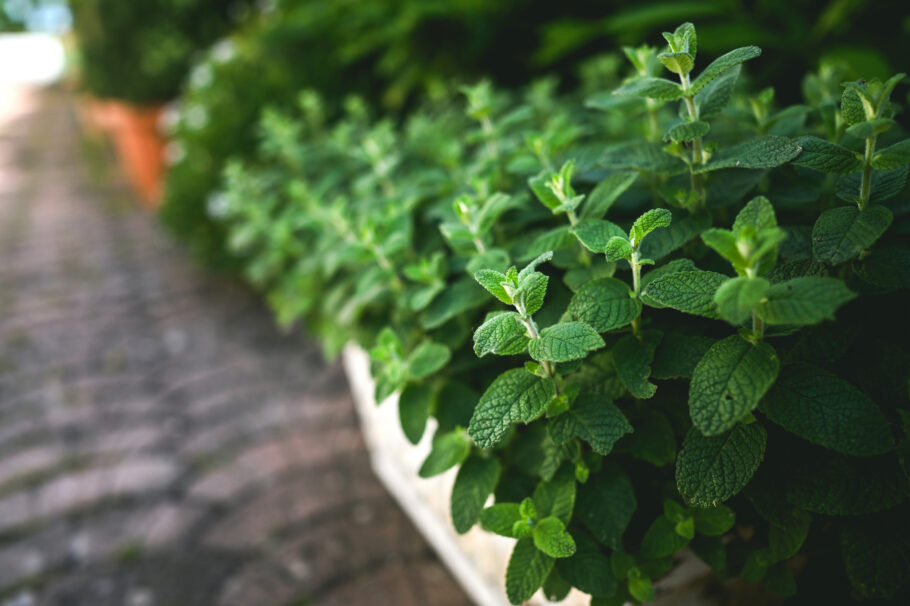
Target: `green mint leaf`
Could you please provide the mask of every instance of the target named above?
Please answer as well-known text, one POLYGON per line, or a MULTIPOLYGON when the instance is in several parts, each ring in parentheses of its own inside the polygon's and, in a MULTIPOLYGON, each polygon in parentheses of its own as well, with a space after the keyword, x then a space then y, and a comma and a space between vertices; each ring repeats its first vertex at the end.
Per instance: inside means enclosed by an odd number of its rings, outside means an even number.
POLYGON ((518 314, 514 312, 505 312, 494 315, 486 320, 474 333, 474 352, 478 357, 482 357, 489 353, 500 355, 514 355, 522 353, 527 349, 528 338, 526 327, 522 323, 518 314))
POLYGON ((730 279, 729 276, 714 272, 697 270, 676 272, 649 282, 642 292, 642 299, 646 304, 675 309, 682 312, 714 319, 719 318, 714 300, 715 293, 720 286, 730 279))
POLYGON ((507 371, 499 376, 486 390, 477 405, 470 422, 468 432, 477 445, 483 448, 490 448, 498 444, 514 423, 521 422, 528 423, 542 414, 554 393, 555 389, 552 379, 535 376, 522 368, 507 371))
POLYGON ((555 192, 547 186, 552 180, 556 173, 548 171, 544 171, 539 174, 529 179, 528 183, 535 195, 542 204, 552 211, 560 205, 561 201, 555 192))
POLYGON ((617 199, 634 183, 638 176, 636 172, 618 172, 607 177, 596 186, 588 196, 581 213, 581 219, 601 219, 609 210, 617 199))
POLYGON ((634 431, 630 437, 628 444, 629 450, 633 456, 658 467, 662 467, 674 461, 676 456, 676 439, 673 427, 667 417, 656 411, 648 410, 635 420, 634 431))
POLYGON ((871 456, 892 451, 894 444, 889 423, 879 407, 866 395, 839 377, 816 367, 801 364, 784 368, 776 384, 763 400, 760 408, 768 418, 789 431, 811 442, 845 454, 857 456, 871 456))
POLYGON ((613 91, 614 95, 641 97, 667 101, 670 101, 682 98, 684 92, 678 83, 663 78, 651 77, 638 77, 627 82, 617 89, 613 91))
POLYGON ((447 288, 437 296, 421 316, 421 327, 428 329, 433 329, 439 327, 449 320, 477 307, 486 304, 489 300, 487 295, 481 287, 471 278, 465 277, 447 288))
POLYGON ((897 124, 893 119, 883 118, 878 118, 872 120, 861 122, 848 127, 844 133, 859 139, 866 139, 874 137, 889 130, 897 124))
POLYGON ((518 540, 510 557, 506 575, 506 593, 511 604, 519 605, 529 600, 538 589, 543 585, 553 566, 554 559, 537 549, 531 537, 526 537, 518 540))
POLYGON ((489 232, 500 216, 509 210, 522 207, 522 202, 520 198, 497 192, 486 199, 481 208, 477 216, 477 229, 481 234, 489 232))
POLYGON ((596 330, 584 322, 566 322, 545 328, 541 331, 538 339, 532 339, 528 345, 529 355, 537 361, 545 361, 564 362, 584 358, 588 352, 604 347, 604 342, 596 330))
POLYGON ((645 237, 656 229, 669 226, 672 220, 672 214, 669 210, 660 208, 648 210, 633 223, 628 236, 634 245, 640 244, 645 237))
POLYGON ((611 262, 630 258, 634 251, 630 242, 623 236, 612 236, 606 245, 604 251, 606 260, 611 262))
POLYGON ((642 289, 656 279, 684 271, 697 271, 697 268, 692 260, 683 258, 671 261, 644 274, 641 279, 642 289))
POLYGON ((688 53, 694 58, 697 51, 697 39, 695 27, 691 22, 686 22, 677 27, 673 33, 663 32, 662 35, 667 40, 669 48, 671 52, 684 52, 688 53))
POLYGON ((567 311, 573 318, 593 327, 599 334, 624 327, 638 317, 641 311, 641 305, 632 295, 631 289, 626 283, 614 278, 601 278, 587 283, 578 290, 570 301, 567 311))
POLYGON ((456 430, 436 437, 432 445, 431 451, 419 469, 418 475, 423 478, 429 478, 444 472, 456 465, 460 464, 468 457, 471 447, 470 443, 463 434, 462 430, 456 430))
POLYGON ((413 379, 421 379, 435 372, 443 367, 448 362, 451 357, 451 350, 444 345, 430 341, 424 341, 413 350, 408 358, 408 374, 413 379))
POLYGON ((886 170, 895 169, 910 163, 910 138, 878 151, 874 155, 871 163, 873 168, 880 170, 886 170))
POLYGON ((532 500, 536 506, 540 517, 552 516, 561 520, 564 524, 568 524, 572 517, 576 499, 576 480, 566 467, 562 467, 552 479, 543 481, 538 484, 534 491, 532 500))
POLYGON ((854 206, 840 207, 827 210, 820 215, 813 228, 811 237, 813 253, 816 260, 836 265, 857 257, 878 240, 891 224, 894 215, 885 206, 871 205, 861 211, 854 206))
POLYGON ((545 297, 549 278, 545 275, 536 271, 525 274, 519 273, 518 287, 514 294, 515 301, 520 303, 526 314, 532 314, 538 311, 543 304, 545 297))
POLYGON ((626 234, 624 230, 611 222, 599 219, 587 219, 579 222, 573 229, 573 232, 580 242, 588 249, 596 253, 603 253, 608 243, 612 237, 620 237, 625 238, 626 234))
POLYGON ((670 556, 681 550, 688 544, 689 540, 679 535, 675 529, 676 523, 661 515, 647 529, 641 543, 640 554, 643 558, 654 559, 670 556))
POLYGON ((663 136, 664 141, 671 142, 686 142, 695 140, 704 136, 709 132, 710 126, 707 122, 699 121, 690 122, 684 121, 675 124, 666 131, 663 136))
POLYGON ((530 274, 535 272, 537 266, 545 262, 550 261, 553 257, 553 251, 549 251, 541 254, 529 263, 517 275, 515 281, 521 288, 522 280, 524 279, 530 274))
POLYGON ((816 170, 824 173, 845 174, 858 170, 862 168, 862 161, 855 152, 843 147, 813 136, 805 136, 796 139, 796 144, 802 148, 802 152, 793 160, 792 164, 816 170))
MULTIPOLYGON (((492 269, 499 272, 504 272, 510 266, 510 257, 503 249, 491 248, 482 253, 476 254, 471 258, 465 269, 468 274, 473 276, 474 273, 484 269, 492 269)), ((445 276, 440 275, 440 279, 445 276)))
POLYGON ((556 443, 563 443, 576 436, 589 443, 594 451, 602 455, 608 455, 616 441, 633 430, 631 425, 619 409, 607 398, 583 391, 571 405, 568 411, 552 420, 547 428, 556 443))
MULTIPOLYGON (((874 203, 885 201, 899 194, 903 189, 906 183, 908 175, 908 166, 902 165, 895 169, 887 170, 873 171, 871 182, 871 193, 868 201, 874 203)), ((844 201, 855 202, 859 200, 861 181, 861 173, 851 173, 840 178, 835 185, 835 194, 844 201)))
POLYGON ((519 504, 515 503, 498 503, 482 510, 479 520, 483 528, 488 531, 503 536, 513 538, 512 530, 516 522, 520 521, 522 518, 519 511, 519 504))
POLYGON ((634 397, 644 399, 652 398, 658 387, 647 380, 651 374, 651 363, 653 359, 655 350, 660 340, 660 334, 651 332, 646 334, 644 339, 640 340, 632 335, 627 335, 620 339, 612 349, 614 366, 622 382, 634 397))
POLYGON ((742 67, 738 65, 724 72, 701 89, 695 96, 694 100, 698 110, 698 114, 701 120, 707 120, 720 114, 729 103, 742 67))
POLYGON ((570 226, 563 225, 547 231, 535 238, 533 242, 524 254, 522 258, 532 258, 548 251, 557 251, 574 246, 576 239, 571 231, 570 226))
POLYGON ((721 504, 714 507, 693 508, 692 513, 695 523, 695 530, 699 533, 708 536, 720 536, 727 532, 733 527, 736 517, 735 512, 727 506, 721 504))
POLYGON ((771 557, 776 561, 781 561, 796 555, 807 538, 812 519, 811 515, 795 508, 782 525, 775 522, 771 523, 769 529, 769 549, 771 557))
POLYGON ((731 69, 746 61, 757 57, 761 55, 761 49, 756 46, 748 46, 736 49, 725 54, 720 57, 707 66, 692 83, 689 92, 691 94, 696 94, 712 81, 731 69))
POLYGON ((856 295, 846 287, 840 279, 810 276, 792 279, 773 285, 767 292, 767 299, 757 306, 756 312, 768 325, 804 325, 817 324, 825 320, 833 320, 835 311, 843 304, 853 299, 856 295))
POLYGON ((469 531, 479 519, 488 498, 496 488, 501 472, 500 464, 497 459, 480 457, 475 455, 470 457, 460 468, 453 485, 450 506, 453 524, 458 533, 463 534, 469 531))
POLYGON ((748 202, 740 211, 734 221, 732 228, 733 233, 739 232, 748 225, 758 232, 778 227, 774 209, 768 199, 763 196, 757 196, 748 202))
POLYGON ((740 269, 747 265, 747 261, 739 247, 739 241, 734 233, 731 231, 719 228, 712 228, 701 234, 701 238, 705 244, 714 250, 722 257, 731 263, 735 268, 740 269))
POLYGON ((694 68, 694 57, 686 51, 682 52, 678 52, 662 53, 658 55, 659 61, 670 71, 676 74, 682 75, 687 74, 694 68))
POLYGON ((581 591, 594 596, 610 596, 616 591, 616 580, 611 569, 610 560, 602 552, 597 542, 586 533, 578 532, 574 537, 576 544, 576 553, 569 558, 557 560, 556 567, 563 578, 581 591))
POLYGON ((679 174, 687 171, 687 166, 683 160, 665 152, 662 144, 643 141, 630 141, 607 146, 598 160, 598 164, 605 168, 642 170, 662 174, 679 174))
POLYGON ((694 426, 706 436, 716 436, 733 428, 742 417, 754 409, 762 397, 773 384, 778 374, 779 362, 773 348, 766 343, 752 344, 737 336, 732 336, 714 344, 696 366, 690 383, 689 398, 690 412, 694 426))
POLYGON ((877 247, 862 261, 856 269, 858 276, 870 283, 888 289, 910 288, 910 249, 905 248, 877 247))
POLYGON ((726 281, 716 291, 714 297, 718 315, 723 319, 734 325, 740 325, 750 318, 753 309, 765 296, 771 286, 770 282, 762 278, 737 277, 726 281))
POLYGON ((841 110, 844 120, 848 125, 852 125, 863 122, 867 119, 861 96, 854 88, 845 88, 842 94, 841 101, 841 110))
POLYGON ((696 428, 692 428, 687 435, 677 459, 676 476, 678 490, 688 503, 701 507, 715 506, 740 492, 750 480, 763 459, 767 440, 766 430, 757 423, 746 425, 737 425, 726 434, 714 436, 704 436, 696 428))
POLYGON ((794 158, 800 153, 801 149, 793 140, 779 136, 766 136, 743 143, 719 152, 706 164, 693 167, 694 173, 704 173, 727 168, 760 169, 774 168, 786 163, 794 158))
POLYGON ((506 277, 503 273, 490 269, 481 269, 474 273, 475 280, 489 292, 502 302, 510 305, 514 302, 511 297, 502 285, 502 283, 507 281, 506 277))
POLYGON ((602 543, 612 549, 622 549, 622 536, 637 507, 633 487, 627 475, 619 465, 612 463, 606 465, 599 473, 593 474, 586 484, 580 487, 576 509, 576 518, 602 543))
POLYGON ((628 578, 628 589, 631 596, 642 603, 649 603, 654 601, 655 595, 653 585, 650 579, 646 577, 637 576, 628 578))
POLYGON ((559 602, 565 599, 568 595, 572 588, 572 584, 565 580, 559 571, 557 566, 554 566, 547 578, 543 586, 542 591, 547 600, 551 602, 559 602))
POLYGON ((577 549, 575 543, 562 521, 552 516, 539 521, 533 530, 533 538, 534 544, 539 550, 553 558, 564 558, 573 555, 577 549))
POLYGON ((669 226, 651 233, 640 246, 640 254, 644 257, 659 260, 697 237, 711 225, 711 216, 705 212, 692 215, 686 215, 681 218, 675 217, 669 226))
POLYGON ((524 498, 519 506, 519 513, 523 519, 531 520, 535 520, 539 517, 534 500, 531 498, 524 498))
POLYGON ((409 383, 400 394, 398 406, 400 423, 407 439, 413 444, 417 444, 423 436, 433 403, 433 394, 431 386, 425 383, 409 383))
POLYGON ((655 379, 690 378, 697 364, 716 340, 709 337, 673 331, 666 334, 656 352, 652 367, 652 375, 655 379))

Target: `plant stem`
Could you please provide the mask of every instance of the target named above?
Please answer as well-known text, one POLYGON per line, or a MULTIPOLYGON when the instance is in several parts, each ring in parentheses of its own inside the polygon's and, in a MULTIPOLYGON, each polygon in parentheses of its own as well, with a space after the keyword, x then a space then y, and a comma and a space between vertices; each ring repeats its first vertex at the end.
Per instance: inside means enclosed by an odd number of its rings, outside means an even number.
MULTIPOLYGON (((633 280, 633 292, 636 300, 641 301, 641 281, 640 277, 641 271, 641 265, 639 262, 639 253, 637 245, 633 250, 630 260, 630 265, 632 270, 633 280)), ((632 322, 633 335, 637 338, 641 338, 641 323, 639 314, 632 322)))
POLYGON ((877 136, 866 138, 863 171, 858 205, 860 210, 863 210, 867 205, 871 195, 871 187, 872 167, 871 163, 875 150, 877 136))
MULTIPOLYGON (((527 329, 529 334, 532 339, 539 339, 539 331, 532 317, 526 313, 522 307, 516 306, 520 316, 521 321, 527 329)), ((547 376, 555 378, 555 370, 548 361, 541 361, 541 366, 547 376)), ((558 384, 557 386, 557 396, 558 394, 558 384)))
MULTIPOLYGON (((705 198, 701 176, 700 174, 695 173, 692 167, 702 164, 703 156, 702 143, 701 136, 692 141, 692 163, 690 167, 691 184, 692 190, 698 193, 700 202, 700 206, 704 204, 705 198)), ((688 94, 690 89, 690 82, 688 74, 679 76, 684 92, 683 98, 687 108, 690 120, 694 122, 699 120, 699 114, 698 109, 694 101, 694 95, 688 94)))
POLYGON ((763 338, 764 328, 764 323, 763 319, 758 316, 753 308, 752 315, 752 328, 753 336, 756 340, 756 342, 760 342, 763 338))

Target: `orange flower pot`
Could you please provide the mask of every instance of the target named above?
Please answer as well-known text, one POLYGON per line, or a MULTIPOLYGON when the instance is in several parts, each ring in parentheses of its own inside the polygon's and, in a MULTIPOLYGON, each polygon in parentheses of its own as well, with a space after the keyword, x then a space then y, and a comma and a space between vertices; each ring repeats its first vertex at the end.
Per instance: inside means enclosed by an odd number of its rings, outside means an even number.
POLYGON ((106 102, 110 107, 113 126, 111 130, 117 155, 132 187, 148 207, 154 209, 160 204, 164 169, 164 151, 166 142, 159 129, 159 122, 164 106, 144 107, 134 106, 117 101, 106 102))

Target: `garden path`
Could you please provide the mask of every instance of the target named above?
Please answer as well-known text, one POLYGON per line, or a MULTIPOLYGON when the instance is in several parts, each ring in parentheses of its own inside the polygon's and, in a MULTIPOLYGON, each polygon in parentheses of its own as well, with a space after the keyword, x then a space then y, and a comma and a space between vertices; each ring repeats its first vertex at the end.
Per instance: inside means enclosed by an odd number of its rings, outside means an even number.
POLYGON ((59 91, 10 90, 0 93, 0 606, 124 606, 461 605, 469 602, 370 471, 346 383, 338 365, 327 365, 315 344, 277 333, 263 305, 240 286, 200 270, 161 231, 150 214, 141 211, 112 171, 106 147, 86 143, 78 128, 71 96, 59 91))

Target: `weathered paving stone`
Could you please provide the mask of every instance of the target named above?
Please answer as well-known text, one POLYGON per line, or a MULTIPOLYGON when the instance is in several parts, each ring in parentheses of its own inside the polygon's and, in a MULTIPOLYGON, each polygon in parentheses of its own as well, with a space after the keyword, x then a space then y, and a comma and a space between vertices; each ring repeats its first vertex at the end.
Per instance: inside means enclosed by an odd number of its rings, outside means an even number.
POLYGON ((211 276, 194 264, 130 198, 115 171, 108 150, 81 142, 70 97, 59 91, 17 91, 19 105, 0 113, 0 372, 0 606, 286 606, 293 604, 358 606, 376 604, 457 606, 469 603, 406 518, 372 475, 343 374, 338 365, 326 365, 319 347, 297 336, 281 335, 258 299, 233 280, 211 276))

